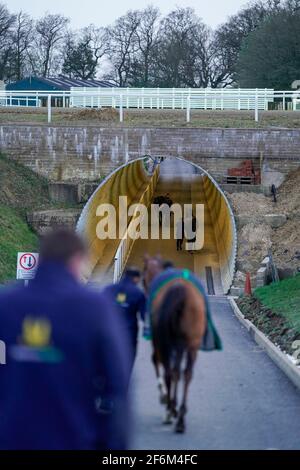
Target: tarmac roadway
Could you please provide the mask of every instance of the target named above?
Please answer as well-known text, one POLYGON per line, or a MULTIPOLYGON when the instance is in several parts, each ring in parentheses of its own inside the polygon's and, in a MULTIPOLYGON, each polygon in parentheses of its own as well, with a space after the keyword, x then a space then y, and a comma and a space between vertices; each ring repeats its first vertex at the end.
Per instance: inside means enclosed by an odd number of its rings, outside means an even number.
POLYGON ((178 450, 183 449, 215 450, 222 449, 300 449, 300 393, 296 388, 267 355, 254 341, 246 330, 235 317, 228 301, 225 297, 212 298, 212 307, 214 320, 225 346, 223 352, 200 352, 195 366, 194 375, 190 390, 187 419, 187 429, 184 435, 174 434, 172 426, 162 425, 163 409, 158 400, 157 386, 153 368, 150 360, 151 344, 141 339, 132 383, 133 409, 135 415, 131 448, 136 449, 178 450))

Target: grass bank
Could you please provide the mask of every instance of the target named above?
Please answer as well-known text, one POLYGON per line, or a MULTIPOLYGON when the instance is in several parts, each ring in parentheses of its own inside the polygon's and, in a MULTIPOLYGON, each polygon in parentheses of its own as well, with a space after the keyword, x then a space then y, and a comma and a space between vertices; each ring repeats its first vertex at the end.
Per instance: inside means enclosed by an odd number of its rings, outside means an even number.
POLYGON ((32 231, 26 222, 26 221, 20 212, 13 208, 0 204, 0 283, 16 278, 16 270, 17 252, 26 250, 27 251, 36 250, 38 246, 38 238, 32 231))
POLYGON ((251 321, 276 344, 284 351, 290 354, 294 352, 292 345, 293 341, 300 339, 300 273, 296 276, 255 290, 253 297, 244 296, 238 300, 238 304, 245 317, 251 321))
POLYGON ((286 318, 287 321, 296 328, 300 334, 300 273, 297 276, 283 280, 280 282, 256 289, 255 295, 260 301, 264 305, 274 312, 281 315, 286 318))
POLYGON ((36 250, 38 245, 38 238, 28 225, 26 219, 26 211, 46 207, 51 203, 48 188, 48 183, 46 179, 36 174, 28 168, 0 154, 0 284, 16 278, 16 263, 18 251, 36 250))
MULTIPOLYGON (((104 109, 100 110, 68 108, 52 108, 52 123, 56 125, 72 126, 76 125, 80 126, 95 125, 102 127, 151 127, 181 127, 203 128, 207 127, 220 128, 300 128, 300 112, 286 111, 268 111, 259 113, 259 122, 255 122, 254 117, 254 111, 191 110, 191 123, 186 122, 186 110, 128 109, 124 109, 124 119, 123 124, 119 122, 118 110, 104 109)), ((47 108, 34 108, 16 107, 14 108, 2 108, 0 111, 0 124, 15 123, 38 124, 47 125, 47 108)))

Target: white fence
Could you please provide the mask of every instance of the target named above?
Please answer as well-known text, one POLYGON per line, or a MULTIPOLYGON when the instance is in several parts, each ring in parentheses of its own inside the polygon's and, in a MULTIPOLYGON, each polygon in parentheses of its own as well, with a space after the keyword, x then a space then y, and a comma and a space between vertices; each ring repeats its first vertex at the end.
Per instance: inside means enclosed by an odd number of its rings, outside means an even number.
POLYGON ((268 103, 274 102, 274 90, 268 89, 208 89, 170 88, 96 88, 91 91, 91 88, 71 88, 70 107, 102 107, 148 109, 199 109, 205 110, 209 109, 232 110, 254 110, 256 106, 261 110, 268 110, 268 103))
POLYGON ((269 110, 276 102, 276 108, 283 110, 295 110, 300 109, 300 90, 290 91, 275 91, 271 89, 189 89, 185 88, 177 89, 159 88, 155 89, 147 88, 71 88, 71 91, 38 91, 34 90, 18 91, 0 90, 0 107, 14 107, 18 106, 33 107, 48 106, 48 122, 51 122, 51 107, 81 107, 98 108, 107 107, 118 108, 120 112, 120 121, 123 122, 123 110, 132 108, 137 109, 160 109, 185 110, 187 123, 191 117, 191 110, 243 110, 254 111, 255 120, 258 121, 258 112, 269 110))
POLYGON ((131 221, 121 241, 115 254, 113 279, 114 283, 118 282, 121 277, 129 257, 134 244, 135 240, 129 236, 131 225, 135 223, 134 220, 139 211, 138 205, 142 204, 148 207, 152 199, 159 175, 159 165, 156 165, 153 174, 149 183, 147 187, 141 196, 138 204, 134 213, 131 221))

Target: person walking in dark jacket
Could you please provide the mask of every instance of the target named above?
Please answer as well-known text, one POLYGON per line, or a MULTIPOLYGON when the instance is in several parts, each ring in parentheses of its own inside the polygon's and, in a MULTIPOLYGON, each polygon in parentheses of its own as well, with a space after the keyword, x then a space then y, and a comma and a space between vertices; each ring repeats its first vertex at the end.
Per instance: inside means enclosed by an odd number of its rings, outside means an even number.
POLYGON ((128 375, 128 346, 125 338, 121 333, 122 327, 113 305, 104 295, 91 292, 78 282, 85 257, 84 243, 73 233, 63 229, 48 235, 41 242, 39 267, 35 278, 27 287, 21 286, 0 290, 0 336, 6 345, 7 357, 6 364, 0 366, 0 398, 1 408, 0 431, 0 449, 127 449, 128 417, 126 398, 128 375), (110 409, 106 408, 103 414, 103 399, 114 406, 110 409))
POLYGON ((132 369, 136 357, 138 334, 138 315, 143 322, 145 320, 146 302, 146 298, 142 290, 138 287, 141 277, 140 271, 136 268, 130 267, 126 269, 126 270, 120 282, 107 286, 104 291, 104 295, 107 296, 113 300, 118 310, 120 318, 125 328, 124 334, 129 336, 130 348, 130 364, 132 369))
POLYGON ((182 251, 182 247, 184 239, 184 219, 182 218, 178 220, 176 226, 176 250, 178 251, 182 251))

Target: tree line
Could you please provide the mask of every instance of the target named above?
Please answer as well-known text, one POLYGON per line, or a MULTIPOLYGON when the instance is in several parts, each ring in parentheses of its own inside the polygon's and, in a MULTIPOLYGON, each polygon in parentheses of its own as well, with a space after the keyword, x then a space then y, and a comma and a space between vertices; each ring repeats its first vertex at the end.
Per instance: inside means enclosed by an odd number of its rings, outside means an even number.
POLYGON ((87 79, 100 78, 108 80, 119 86, 156 87, 223 87, 227 86, 289 88, 292 81, 300 78, 300 0, 258 0, 247 5, 214 30, 205 24, 192 8, 177 8, 162 18, 158 8, 149 6, 143 10, 133 10, 120 17, 111 25, 104 27, 92 24, 76 31, 70 28, 70 20, 62 15, 46 13, 43 17, 36 20, 25 12, 11 13, 5 4, 0 4, 0 79, 6 82, 13 82, 32 75, 46 77, 62 74, 69 77, 87 79))

